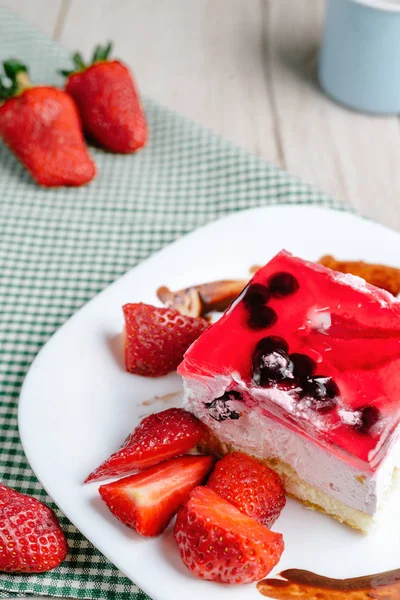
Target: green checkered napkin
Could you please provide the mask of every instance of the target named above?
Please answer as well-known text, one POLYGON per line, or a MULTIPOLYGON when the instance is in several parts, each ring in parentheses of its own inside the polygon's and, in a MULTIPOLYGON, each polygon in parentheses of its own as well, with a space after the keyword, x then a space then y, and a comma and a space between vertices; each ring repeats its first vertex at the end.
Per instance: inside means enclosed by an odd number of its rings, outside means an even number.
MULTIPOLYGON (((151 136, 149 145, 136 156, 118 156, 91 149, 99 170, 98 178, 86 188, 47 190, 35 186, 27 173, 0 141, 0 478, 7 485, 51 503, 27 464, 19 439, 17 425, 17 403, 24 376, 38 351, 56 329, 82 305, 120 275, 146 257, 191 230, 224 215, 246 208, 281 203, 318 204, 341 209, 341 205, 275 167, 235 147, 212 133, 150 101, 145 103, 151 136)), ((70 554, 62 566, 47 574, 27 576, 0 575, 0 595, 41 594, 76 598, 143 599, 148 597, 117 570, 57 511, 70 545, 70 554)), ((14 55, 30 64, 32 79, 39 83, 62 84, 55 71, 69 66, 69 52, 38 32, 18 17, 0 7, 0 61, 14 55)))

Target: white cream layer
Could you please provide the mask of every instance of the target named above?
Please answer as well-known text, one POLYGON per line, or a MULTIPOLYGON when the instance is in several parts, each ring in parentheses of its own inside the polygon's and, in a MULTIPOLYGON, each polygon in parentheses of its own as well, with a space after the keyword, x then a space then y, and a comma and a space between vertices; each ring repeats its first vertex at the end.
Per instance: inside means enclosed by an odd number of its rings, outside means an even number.
POLYGON ((361 470, 349 464, 312 441, 263 414, 259 406, 249 407, 239 400, 230 400, 229 407, 242 414, 238 420, 229 419, 218 421, 212 418, 205 404, 222 395, 232 381, 232 377, 221 376, 213 378, 184 379, 185 394, 184 406, 208 426, 220 441, 261 459, 276 457, 293 467, 301 478, 311 485, 317 487, 348 506, 372 516, 376 513, 391 486, 394 468, 400 465, 400 438, 392 447, 389 453, 374 473, 361 470))

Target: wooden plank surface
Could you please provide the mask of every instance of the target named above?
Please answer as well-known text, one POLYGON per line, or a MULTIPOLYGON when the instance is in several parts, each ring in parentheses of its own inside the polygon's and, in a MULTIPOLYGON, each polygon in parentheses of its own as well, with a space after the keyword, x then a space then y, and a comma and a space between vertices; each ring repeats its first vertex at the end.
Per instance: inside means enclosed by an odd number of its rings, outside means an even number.
POLYGON ((62 9, 64 5, 70 0, 0 0, 0 6, 9 8, 10 10, 23 16, 37 27, 49 35, 53 37, 57 31, 57 28, 62 24, 64 17, 62 9))
POLYGON ((323 3, 312 0, 286 0, 282 3, 272 1, 264 5, 264 26, 267 31, 268 47, 267 59, 270 64, 271 83, 274 94, 285 166, 287 170, 315 184, 332 195, 351 204, 360 212, 388 225, 400 229, 400 130, 398 118, 363 115, 342 107, 325 97, 318 86, 316 74, 317 53, 323 19, 323 3), (293 16, 284 18, 281 4, 285 5, 286 14, 293 16))
POLYGON ((80 48, 88 55, 96 43, 109 39, 115 40, 115 52, 133 68, 143 93, 210 128, 267 160, 272 161, 350 205, 369 217, 400 230, 400 130, 398 117, 375 117, 359 114, 337 105, 323 95, 316 82, 316 59, 323 21, 324 3, 319 0, 223 0, 23 0, 0 0, 0 5, 7 5, 33 22, 72 49, 80 48))

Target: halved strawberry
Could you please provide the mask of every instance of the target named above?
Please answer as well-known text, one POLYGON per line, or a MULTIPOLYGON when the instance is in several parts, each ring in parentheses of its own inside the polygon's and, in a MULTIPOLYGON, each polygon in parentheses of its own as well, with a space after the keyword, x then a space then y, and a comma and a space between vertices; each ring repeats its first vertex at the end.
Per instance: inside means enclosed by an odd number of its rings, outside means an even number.
POLYGON ((213 466, 213 458, 209 456, 185 456, 172 459, 160 465, 109 484, 100 486, 99 493, 112 513, 127 526, 135 529, 141 536, 154 536, 160 534, 166 527, 178 509, 187 499, 191 490, 196 486, 201 484, 213 466))
POLYGON ((278 475, 267 466, 260 461, 241 452, 235 452, 227 455, 217 463, 206 486, 213 488, 221 496, 233 504, 242 512, 269 527, 275 522, 286 503, 284 488, 278 475))
POLYGON ((125 366, 127 371, 144 376, 161 376, 175 370, 181 361, 186 350, 210 324, 205 319, 198 317, 191 317, 183 315, 176 310, 168 308, 160 308, 141 303, 137 304, 126 304, 123 308, 125 320, 125 366))
POLYGON ((196 487, 192 492, 186 504, 179 510, 174 530, 174 536, 179 548, 182 560, 187 567, 196 575, 204 579, 235 584, 253 582, 265 577, 278 562, 284 548, 282 535, 271 531, 253 519, 245 515, 211 489, 206 487, 196 487))
POLYGON ((133 432, 126 440, 121 449, 114 453, 86 478, 85 482, 117 476, 137 470, 143 470, 173 457, 187 453, 198 444, 204 433, 204 429, 200 422, 194 415, 180 408, 172 408, 153 414, 143 419, 133 432))

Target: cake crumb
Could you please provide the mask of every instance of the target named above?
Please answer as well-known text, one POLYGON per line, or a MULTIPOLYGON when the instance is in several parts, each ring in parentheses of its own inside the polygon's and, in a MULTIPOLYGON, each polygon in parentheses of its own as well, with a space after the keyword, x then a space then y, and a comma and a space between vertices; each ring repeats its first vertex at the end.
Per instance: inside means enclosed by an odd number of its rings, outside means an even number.
POLYGON ((150 399, 146 400, 142 402, 142 406, 149 406, 155 403, 159 402, 172 403, 176 401, 180 400, 183 395, 181 390, 173 392, 160 396, 157 395, 150 399))

